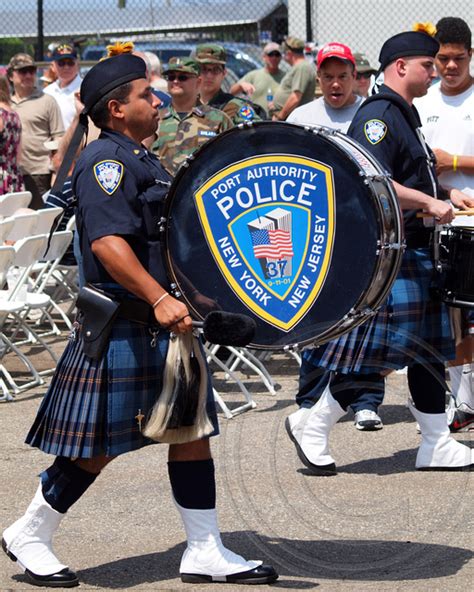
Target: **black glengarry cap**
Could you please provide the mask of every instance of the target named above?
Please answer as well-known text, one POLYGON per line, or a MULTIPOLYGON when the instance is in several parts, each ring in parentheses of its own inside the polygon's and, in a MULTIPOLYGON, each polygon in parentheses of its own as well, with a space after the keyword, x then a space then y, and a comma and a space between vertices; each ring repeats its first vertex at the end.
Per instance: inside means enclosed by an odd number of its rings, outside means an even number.
POLYGON ((435 57, 439 49, 439 43, 435 38, 423 32, 415 31, 408 31, 396 35, 388 39, 383 45, 379 54, 380 70, 384 70, 388 65, 397 59, 402 57, 421 56, 435 57))
POLYGON ((130 82, 136 79, 147 79, 146 65, 143 59, 130 53, 126 53, 104 59, 90 69, 82 81, 80 92, 81 100, 85 107, 84 112, 86 115, 96 103, 109 92, 125 83, 130 82))

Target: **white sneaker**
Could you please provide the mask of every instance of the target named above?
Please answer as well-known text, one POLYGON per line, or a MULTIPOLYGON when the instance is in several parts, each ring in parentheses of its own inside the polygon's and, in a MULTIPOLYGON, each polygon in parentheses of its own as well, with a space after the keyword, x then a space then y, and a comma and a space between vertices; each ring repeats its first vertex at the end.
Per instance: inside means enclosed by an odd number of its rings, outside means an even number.
POLYGON ((365 409, 355 412, 354 422, 355 426, 358 430, 365 431, 372 431, 379 430, 383 428, 383 424, 381 419, 377 413, 371 410, 365 409))

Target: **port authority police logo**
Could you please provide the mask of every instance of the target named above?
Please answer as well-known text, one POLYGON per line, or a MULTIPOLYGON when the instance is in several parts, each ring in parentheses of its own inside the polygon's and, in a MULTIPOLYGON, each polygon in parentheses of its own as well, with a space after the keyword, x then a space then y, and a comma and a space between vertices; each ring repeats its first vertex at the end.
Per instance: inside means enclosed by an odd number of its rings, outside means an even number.
POLYGON ((283 154, 251 157, 226 167, 204 183, 194 195, 200 221, 207 242, 221 272, 234 292, 253 314, 287 333, 304 317, 319 295, 329 270, 335 233, 334 188, 332 167, 311 159, 283 154))
POLYGON ((109 160, 105 160, 94 165, 94 174, 97 181, 101 187, 108 195, 112 195, 119 186, 123 176, 123 164, 117 161, 109 160))
POLYGON ((382 121, 377 119, 373 119, 366 122, 364 126, 364 132, 367 139, 372 145, 378 144, 385 136, 387 132, 387 128, 386 124, 382 121))

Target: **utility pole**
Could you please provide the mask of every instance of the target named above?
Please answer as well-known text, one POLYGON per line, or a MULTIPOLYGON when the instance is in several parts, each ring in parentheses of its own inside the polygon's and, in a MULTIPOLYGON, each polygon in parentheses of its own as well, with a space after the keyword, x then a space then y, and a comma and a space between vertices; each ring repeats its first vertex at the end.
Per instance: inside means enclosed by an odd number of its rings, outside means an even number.
POLYGON ((37 61, 43 61, 44 57, 44 46, 43 13, 43 0, 37 0, 37 43, 35 51, 35 57, 37 61))
POLYGON ((311 42, 313 41, 312 18, 312 0, 306 0, 305 5, 306 5, 305 9, 306 15, 306 40, 307 42, 311 42))

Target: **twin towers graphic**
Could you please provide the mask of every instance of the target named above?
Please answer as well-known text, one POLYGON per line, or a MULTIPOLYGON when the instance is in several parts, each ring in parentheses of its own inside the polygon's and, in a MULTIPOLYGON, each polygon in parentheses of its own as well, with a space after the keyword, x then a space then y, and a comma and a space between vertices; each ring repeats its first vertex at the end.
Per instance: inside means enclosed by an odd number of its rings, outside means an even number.
POLYGON ((259 260, 263 274, 266 279, 272 279, 291 276, 292 272, 292 260, 294 255, 292 239, 292 213, 278 206, 263 216, 259 216, 247 224, 248 229, 251 237, 254 255, 259 260))

